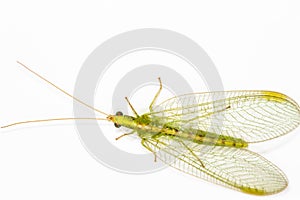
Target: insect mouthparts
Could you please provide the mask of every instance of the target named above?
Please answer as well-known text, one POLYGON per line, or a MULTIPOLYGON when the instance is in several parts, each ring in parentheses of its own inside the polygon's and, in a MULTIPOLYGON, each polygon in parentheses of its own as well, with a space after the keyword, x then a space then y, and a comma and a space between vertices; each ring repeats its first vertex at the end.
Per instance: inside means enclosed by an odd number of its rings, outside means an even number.
POLYGON ((112 121, 113 120, 113 116, 111 115, 110 114, 107 118, 107 120, 112 121))

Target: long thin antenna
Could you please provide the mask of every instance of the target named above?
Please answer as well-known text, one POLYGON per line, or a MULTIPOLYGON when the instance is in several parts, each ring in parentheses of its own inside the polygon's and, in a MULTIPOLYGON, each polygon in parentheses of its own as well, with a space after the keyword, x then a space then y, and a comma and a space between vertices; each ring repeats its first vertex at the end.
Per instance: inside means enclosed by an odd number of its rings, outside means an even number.
POLYGON ((107 116, 109 115, 97 109, 92 106, 89 105, 77 98, 68 93, 64 90, 57 86, 51 82, 49 81, 45 78, 34 71, 32 70, 24 64, 18 61, 16 62, 19 64, 29 71, 43 80, 54 87, 73 99, 89 108, 98 112, 107 116))
POLYGON ((18 122, 3 126, 0 128, 7 128, 12 126, 16 126, 17 125, 30 123, 43 122, 55 121, 72 120, 108 120, 104 118, 53 118, 51 119, 44 119, 34 120, 24 121, 18 122))

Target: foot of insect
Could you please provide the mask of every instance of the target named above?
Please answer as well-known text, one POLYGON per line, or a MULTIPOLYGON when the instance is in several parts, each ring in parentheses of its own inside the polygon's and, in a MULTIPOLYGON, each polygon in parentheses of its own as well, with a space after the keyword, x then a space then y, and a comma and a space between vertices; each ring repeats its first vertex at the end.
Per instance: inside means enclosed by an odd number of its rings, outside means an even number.
POLYGON ((145 140, 146 139, 142 139, 141 142, 142 145, 148 150, 153 153, 154 157, 154 162, 157 162, 157 157, 156 152, 155 152, 150 148, 146 145, 144 144, 145 140))
POLYGON ((134 131, 131 131, 133 132, 123 134, 116 138, 114 139, 117 140, 118 140, 123 137, 126 136, 130 135, 134 133, 134 131))

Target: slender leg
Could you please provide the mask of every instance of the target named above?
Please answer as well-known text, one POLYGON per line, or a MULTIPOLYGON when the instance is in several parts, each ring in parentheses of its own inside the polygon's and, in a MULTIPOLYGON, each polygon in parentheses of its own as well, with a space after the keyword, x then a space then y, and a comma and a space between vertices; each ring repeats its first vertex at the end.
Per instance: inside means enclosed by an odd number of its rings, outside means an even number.
POLYGON ((125 97, 125 99, 131 108, 134 113, 137 117, 139 116, 135 110, 127 97, 125 97))
POLYGON ((142 145, 148 150, 154 154, 154 162, 158 161, 157 160, 156 152, 154 152, 151 148, 144 144, 145 140, 146 139, 142 139, 141 142, 142 145))
POLYGON ((151 137, 154 139, 155 139, 163 135, 163 134, 164 133, 160 132, 155 134, 151 137))
POLYGON ((205 168, 205 166, 201 160, 188 146, 182 141, 179 142, 182 143, 183 147, 184 145, 186 149, 198 160, 203 168, 205 168))
POLYGON ((160 93, 162 89, 162 83, 160 77, 158 78, 160 85, 159 90, 158 91, 154 97, 154 98, 151 103, 149 107, 150 112, 152 112, 152 108, 156 101, 156 100, 160 93))
POLYGON ((126 136, 133 134, 134 134, 135 131, 131 131, 133 132, 123 134, 120 136, 114 139, 117 140, 118 140, 123 137, 126 136))

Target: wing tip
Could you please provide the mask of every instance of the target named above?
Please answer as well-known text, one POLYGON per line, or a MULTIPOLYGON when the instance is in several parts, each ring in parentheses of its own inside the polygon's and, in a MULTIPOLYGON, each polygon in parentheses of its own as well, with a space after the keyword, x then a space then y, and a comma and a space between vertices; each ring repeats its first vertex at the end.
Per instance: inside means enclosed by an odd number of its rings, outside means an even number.
POLYGON ((276 194, 281 192, 287 188, 288 184, 288 182, 284 182, 286 183, 282 186, 284 187, 271 189, 264 188, 266 189, 262 188, 262 189, 247 187, 242 187, 241 186, 240 191, 248 194, 260 196, 264 196, 276 194))

